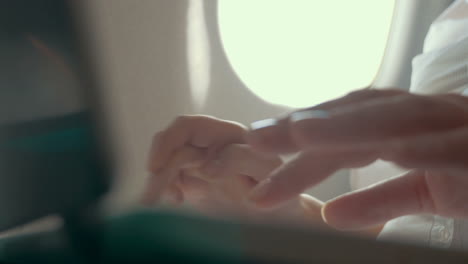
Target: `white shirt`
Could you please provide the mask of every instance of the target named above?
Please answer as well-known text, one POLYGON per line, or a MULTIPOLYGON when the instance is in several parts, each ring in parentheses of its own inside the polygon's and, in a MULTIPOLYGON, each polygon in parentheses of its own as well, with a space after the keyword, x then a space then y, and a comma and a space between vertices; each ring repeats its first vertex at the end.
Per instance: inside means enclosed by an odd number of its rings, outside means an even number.
MULTIPOLYGON (((433 22, 426 37, 422 54, 416 56, 413 60, 413 70, 410 90, 415 93, 428 94, 453 92, 458 93, 466 93, 468 87, 468 0, 457 0, 433 22)), ((412 215, 397 218, 388 222, 378 237, 379 240, 394 240, 428 246, 447 248, 451 247, 468 249, 468 220, 458 220, 432 215, 412 215)), ((381 163, 377 166, 389 168, 386 164, 381 163)), ((391 168, 395 174, 397 170, 391 168)))

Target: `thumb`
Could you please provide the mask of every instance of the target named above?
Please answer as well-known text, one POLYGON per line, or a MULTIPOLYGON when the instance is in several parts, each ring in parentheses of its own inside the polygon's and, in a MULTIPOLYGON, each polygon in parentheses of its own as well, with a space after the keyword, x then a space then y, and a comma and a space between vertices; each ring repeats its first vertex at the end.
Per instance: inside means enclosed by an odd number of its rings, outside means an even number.
POLYGON ((421 170, 413 170, 402 175, 352 193, 345 194, 330 201, 325 204, 323 210, 323 216, 326 223, 331 226, 337 229, 348 230, 357 230, 384 223, 389 220, 403 215, 434 212, 434 207, 432 198, 426 184, 425 175, 425 171, 421 170))

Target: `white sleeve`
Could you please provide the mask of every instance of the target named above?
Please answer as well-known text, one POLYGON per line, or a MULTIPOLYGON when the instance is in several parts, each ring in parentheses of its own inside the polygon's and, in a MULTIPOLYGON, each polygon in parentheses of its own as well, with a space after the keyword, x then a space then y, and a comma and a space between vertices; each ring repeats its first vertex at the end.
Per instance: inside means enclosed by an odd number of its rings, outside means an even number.
POLYGON ((377 238, 378 240, 393 241, 401 243, 415 244, 421 246, 427 247, 446 248, 451 247, 454 236, 454 219, 431 215, 409 215, 397 218, 387 222, 385 226, 377 238))

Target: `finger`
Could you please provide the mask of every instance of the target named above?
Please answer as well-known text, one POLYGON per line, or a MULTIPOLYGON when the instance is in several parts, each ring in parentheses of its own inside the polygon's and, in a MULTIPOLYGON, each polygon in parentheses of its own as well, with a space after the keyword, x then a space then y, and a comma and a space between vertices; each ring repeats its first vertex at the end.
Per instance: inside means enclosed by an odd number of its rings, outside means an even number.
POLYGON ((190 195, 187 196, 203 196, 211 190, 209 182, 205 180, 201 173, 200 174, 199 168, 194 167, 192 168, 184 169, 180 175, 179 186, 183 191, 185 193, 190 195))
POLYGON ((204 160, 205 156, 204 152, 198 148, 186 146, 178 150, 175 154, 169 161, 165 168, 157 173, 153 174, 148 180, 146 188, 142 200, 143 204, 154 204, 160 199, 163 192, 167 188, 171 186, 172 180, 176 178, 181 172, 181 170, 186 168, 188 163, 189 164, 204 160))
POLYGON ((337 170, 343 168, 358 167, 368 164, 378 158, 383 158, 409 168, 466 168, 468 161, 467 155, 468 143, 468 127, 448 133, 439 133, 439 137, 429 136, 424 136, 420 138, 415 138, 388 143, 371 144, 359 146, 353 146, 348 149, 332 150, 328 153, 321 151, 310 151, 303 154, 291 162, 274 171, 270 179, 263 182, 252 192, 251 200, 259 206, 270 207, 289 199, 307 188, 316 184, 337 170))
POLYGON ((462 126, 468 123, 468 102, 466 98, 456 97, 452 95, 424 96, 406 94, 389 98, 380 98, 355 105, 338 108, 325 112, 319 112, 309 111, 297 113, 290 125, 290 131, 291 137, 297 145, 304 146, 334 145, 353 144, 361 144, 365 142, 372 142, 431 133, 448 130, 462 126), (460 100, 465 100, 465 106, 459 104, 460 100))
POLYGON ((468 169, 468 127, 464 127, 446 132, 441 132, 417 137, 413 137, 389 142, 382 147, 381 159, 391 161, 402 167, 412 168, 441 169, 439 168, 462 169, 468 169))
POLYGON ((321 209, 323 202, 307 194, 301 194, 288 201, 276 210, 271 210, 263 211, 259 214, 258 208, 252 208, 257 215, 259 220, 265 220, 272 223, 304 226, 318 228, 325 228, 327 224, 322 220, 321 209))
MULTIPOLYGON (((222 196, 227 196, 231 197, 231 200, 241 203, 245 200, 246 195, 258 182, 248 175, 244 175, 239 173, 234 170, 225 170, 225 169, 218 171, 223 175, 220 177, 214 178, 210 176, 206 176, 199 168, 192 168, 183 171, 183 180, 181 186, 184 192, 184 197, 188 197, 191 202, 200 200, 210 193, 222 192, 222 196)), ((209 202, 213 204, 213 201, 209 202)))
POLYGON ((214 160, 211 160, 205 164, 201 171, 208 179, 215 179, 223 176, 224 175, 244 175, 249 176, 258 181, 265 179, 269 174, 269 173, 282 164, 280 157, 260 153, 253 150, 249 145, 243 144, 231 144, 222 149, 214 160))
MULTIPOLYGON (((251 130, 246 135, 246 141, 253 147, 258 150, 266 152, 271 152, 284 153, 296 151, 300 148, 291 137, 289 125, 290 125, 290 116, 296 113, 306 111, 316 111, 315 114, 320 114, 317 110, 326 111, 341 107, 358 104, 370 100, 381 98, 387 98, 408 93, 402 90, 390 89, 385 90, 367 89, 363 89, 349 94, 343 97, 320 104, 310 108, 300 110, 278 119, 268 119, 255 122, 251 124, 251 130)), ((327 112, 321 112, 325 114, 327 112)))
POLYGON ((344 168, 360 167, 372 163, 376 158, 377 154, 373 150, 357 149, 328 152, 304 152, 289 162, 272 172, 271 176, 259 184, 250 194, 249 199, 257 206, 266 208, 276 206, 292 198, 306 190, 308 188, 317 184, 338 170, 344 168))
MULTIPOLYGON (((300 200, 301 206, 304 211, 303 213, 309 223, 311 223, 316 226, 327 229, 330 231, 331 227, 327 224, 322 216, 322 213, 325 203, 309 195, 305 194, 300 194, 300 200)), ((377 225, 361 230, 358 232, 354 232, 349 234, 362 236, 367 237, 371 237, 375 238, 379 234, 383 227, 383 225, 377 225)))
POLYGON ((436 213, 434 203, 426 184, 424 171, 420 170, 415 170, 398 177, 385 181, 361 190, 343 195, 326 203, 323 210, 323 215, 326 222, 331 226, 337 229, 350 230, 356 230, 380 224, 397 217, 410 214, 431 213, 436 213))
POLYGON ((154 173, 163 167, 178 149, 186 145, 204 148, 215 146, 219 147, 231 143, 242 143, 246 128, 242 125, 238 123, 223 120, 212 117, 196 115, 198 116, 180 116, 165 130, 156 134, 154 138, 150 152, 148 166, 150 171, 154 173))

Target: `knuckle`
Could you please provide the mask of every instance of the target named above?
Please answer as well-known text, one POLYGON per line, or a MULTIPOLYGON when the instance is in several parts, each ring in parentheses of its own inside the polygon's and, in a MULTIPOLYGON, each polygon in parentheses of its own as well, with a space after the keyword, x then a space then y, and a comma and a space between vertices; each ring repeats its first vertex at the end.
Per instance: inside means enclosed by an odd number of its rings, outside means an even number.
POLYGON ((152 140, 153 143, 157 143, 162 137, 164 133, 164 131, 159 131, 153 135, 152 140))
POLYGON ((200 117, 195 115, 178 115, 172 122, 165 131, 169 131, 178 133, 184 130, 191 129, 199 122, 200 117))
POLYGON ((214 122, 220 122, 220 120, 214 117, 206 115, 191 115, 183 114, 185 115, 180 115, 176 117, 173 121, 170 126, 172 128, 182 129, 183 128, 190 128, 196 126, 208 126, 214 122))
POLYGON ((184 126, 187 124, 191 124, 197 122, 202 122, 208 120, 213 119, 212 117, 204 115, 194 115, 182 114, 184 115, 179 115, 174 119, 173 124, 174 125, 180 125, 184 126))
POLYGON ((184 114, 182 115, 178 115, 175 119, 176 122, 180 122, 184 123, 187 122, 191 122, 195 120, 212 120, 217 119, 211 116, 205 115, 194 115, 184 114))
POLYGON ((150 153, 151 155, 155 155, 156 154, 160 151, 161 143, 162 142, 165 140, 163 139, 165 135, 164 131, 160 131, 153 135, 151 142, 150 153))
POLYGON ((194 116, 190 115, 180 115, 176 117, 173 122, 172 125, 176 125, 175 126, 187 123, 188 122, 192 122, 190 121, 194 119, 194 116))

